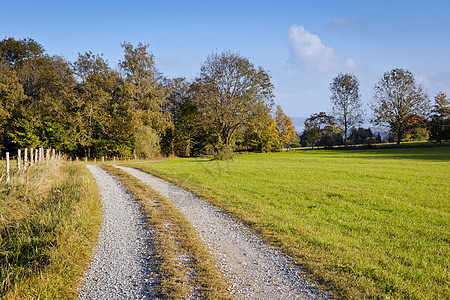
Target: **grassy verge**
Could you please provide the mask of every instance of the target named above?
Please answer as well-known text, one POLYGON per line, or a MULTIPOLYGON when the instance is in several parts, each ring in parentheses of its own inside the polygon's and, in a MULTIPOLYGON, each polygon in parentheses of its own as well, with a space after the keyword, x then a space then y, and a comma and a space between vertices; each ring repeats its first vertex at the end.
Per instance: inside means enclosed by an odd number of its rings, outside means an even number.
POLYGON ((365 151, 317 151, 240 155, 230 162, 211 161, 206 159, 184 159, 142 164, 133 164, 132 166, 170 180, 206 198, 250 224, 268 240, 279 246, 299 263, 307 268, 314 278, 318 278, 323 287, 333 290, 336 296, 346 298, 450 299, 450 148, 428 148, 424 149, 392 149, 365 151))
POLYGON ((77 294, 76 290, 82 279, 84 270, 88 265, 93 248, 96 242, 101 219, 101 205, 95 181, 82 163, 66 163, 57 160, 33 166, 23 174, 12 177, 9 184, 2 183, 0 187, 0 195, 2 199, 0 206, 0 297, 7 299, 42 299, 75 298, 77 294))
POLYGON ((221 275, 217 270, 215 262, 190 224, 176 208, 173 204, 136 178, 121 170, 108 165, 101 166, 122 181, 127 189, 140 201, 146 214, 148 224, 155 236, 155 246, 159 259, 158 270, 161 275, 161 285, 159 293, 161 297, 171 299, 183 299, 190 295, 208 299, 229 299, 226 289, 226 285, 221 275))

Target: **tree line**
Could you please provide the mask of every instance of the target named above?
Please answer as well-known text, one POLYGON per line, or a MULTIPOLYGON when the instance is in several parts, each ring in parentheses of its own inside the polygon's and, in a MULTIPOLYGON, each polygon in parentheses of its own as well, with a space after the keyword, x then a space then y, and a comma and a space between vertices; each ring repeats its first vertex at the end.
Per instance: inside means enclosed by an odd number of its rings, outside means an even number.
MULTIPOLYGON (((440 143, 450 140, 450 101, 446 93, 441 91, 436 95, 432 104, 423 86, 417 83, 412 73, 408 70, 397 68, 385 73, 374 87, 374 94, 370 106, 373 112, 371 122, 375 125, 388 126, 390 130, 388 141, 399 144, 408 136, 415 136, 421 139, 428 136, 429 140, 440 143)), ((305 129, 301 137, 302 142, 311 146, 332 146, 338 144, 348 145, 348 143, 365 143, 369 144, 383 141, 379 133, 375 137, 370 129, 356 128, 363 123, 363 112, 358 78, 353 74, 341 74, 332 79, 329 89, 331 93, 330 99, 332 107, 330 115, 324 112, 312 114, 305 122, 305 129)))
MULTIPOLYGON (((358 78, 352 74, 338 74, 330 85, 332 110, 330 114, 322 112, 311 115, 305 122, 305 131, 298 137, 291 120, 280 107, 274 107, 274 87, 267 71, 238 54, 228 51, 210 54, 200 67, 200 74, 191 81, 181 78, 166 78, 156 67, 153 55, 146 44, 133 45, 124 41, 122 45, 124 57, 114 69, 102 56, 89 51, 79 54, 76 61, 71 62, 60 56, 47 54, 43 46, 29 37, 21 40, 6 38, 0 42, 0 150, 13 152, 20 148, 52 148, 74 156, 96 157, 109 156, 126 156, 153 157, 159 155, 195 156, 205 154, 227 159, 233 151, 277 151, 303 142, 311 146, 381 141, 381 138, 364 129, 356 129, 364 122, 358 78)), ((410 70, 395 69, 385 74, 376 85, 372 105, 374 124, 390 126, 392 140, 399 142, 412 132, 426 129, 430 139, 439 142, 449 140, 449 98, 444 92, 439 92, 432 106, 422 86, 416 83, 410 70)))
POLYGON ((235 150, 270 151, 278 150, 294 142, 297 138, 292 122, 279 106, 273 113, 274 100, 273 87, 268 72, 260 67, 255 67, 248 59, 229 51, 211 54, 201 66, 200 75, 190 82, 183 78, 166 78, 156 67, 153 54, 148 50, 148 45, 140 43, 136 46, 126 42, 122 44, 124 56, 115 69, 102 56, 88 51, 78 55, 77 61, 71 62, 60 56, 47 54, 43 46, 30 38, 19 40, 8 38, 0 41, 0 150, 7 151, 22 148, 53 148, 66 153, 85 157, 124 156, 154 157, 161 154, 185 156, 212 154, 226 158, 235 150))

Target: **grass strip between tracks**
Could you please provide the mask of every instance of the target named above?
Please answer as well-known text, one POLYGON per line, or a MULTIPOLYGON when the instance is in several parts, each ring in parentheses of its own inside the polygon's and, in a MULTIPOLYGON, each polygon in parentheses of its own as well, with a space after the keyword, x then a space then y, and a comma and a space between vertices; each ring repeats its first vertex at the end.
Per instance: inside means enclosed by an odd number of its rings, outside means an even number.
POLYGON ((161 287, 159 293, 162 298, 176 299, 185 298, 190 294, 197 294, 200 298, 215 299, 228 299, 227 286, 216 266, 216 262, 206 248, 191 225, 182 215, 171 202, 134 177, 123 171, 107 164, 101 164, 103 168, 120 180, 135 198, 140 200, 147 219, 148 225, 155 235, 155 248, 160 261, 158 265, 158 270, 161 275, 161 287))

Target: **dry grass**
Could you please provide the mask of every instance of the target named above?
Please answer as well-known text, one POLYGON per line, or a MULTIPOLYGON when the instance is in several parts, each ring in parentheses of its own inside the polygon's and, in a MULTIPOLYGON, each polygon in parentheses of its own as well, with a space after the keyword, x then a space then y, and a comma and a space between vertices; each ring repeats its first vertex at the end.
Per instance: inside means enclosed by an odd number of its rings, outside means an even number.
POLYGON ((0 281, 0 297, 7 299, 37 299, 74 298, 77 294, 76 288, 80 283, 91 256, 92 249, 96 242, 101 218, 101 205, 95 181, 82 163, 66 163, 58 160, 33 166, 26 172, 12 177, 9 185, 3 182, 0 186, 0 194, 2 198, 0 205, 0 264, 1 268, 0 281))
POLYGON ((175 207, 172 203, 132 176, 114 167, 103 165, 104 168, 121 180, 133 195, 140 200, 147 217, 147 221, 149 226, 155 234, 155 246, 160 260, 159 271, 162 276, 160 294, 163 298, 176 299, 185 298, 190 295, 208 299, 226 299, 230 298, 226 290, 227 285, 216 267, 216 263, 190 224, 175 207))

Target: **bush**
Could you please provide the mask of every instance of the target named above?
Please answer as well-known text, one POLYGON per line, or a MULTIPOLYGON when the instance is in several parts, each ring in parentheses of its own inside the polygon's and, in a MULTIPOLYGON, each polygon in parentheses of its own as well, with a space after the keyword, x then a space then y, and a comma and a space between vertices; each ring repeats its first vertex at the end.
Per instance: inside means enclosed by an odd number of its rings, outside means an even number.
POLYGON ((147 126, 141 126, 136 129, 134 134, 135 144, 135 152, 138 157, 143 158, 152 158, 156 157, 160 155, 159 136, 151 127, 147 126))

